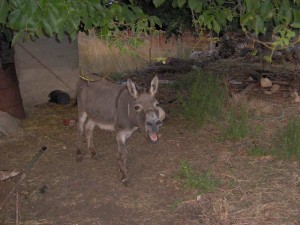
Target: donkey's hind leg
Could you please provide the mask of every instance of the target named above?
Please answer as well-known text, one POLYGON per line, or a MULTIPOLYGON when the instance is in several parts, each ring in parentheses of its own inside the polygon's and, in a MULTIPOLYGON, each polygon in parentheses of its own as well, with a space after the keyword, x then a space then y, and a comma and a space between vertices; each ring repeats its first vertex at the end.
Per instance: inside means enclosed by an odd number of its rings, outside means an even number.
POLYGON ((95 148, 93 140, 93 131, 95 127, 96 124, 90 119, 88 119, 87 123, 85 125, 85 132, 87 140, 87 146, 89 151, 90 151, 92 159, 97 159, 98 157, 98 155, 95 148))
POLYGON ((81 150, 82 146, 82 137, 84 130, 84 125, 87 118, 87 115, 84 111, 83 113, 79 113, 78 120, 77 137, 77 152, 76 157, 78 161, 81 161, 82 159, 82 154, 81 150))

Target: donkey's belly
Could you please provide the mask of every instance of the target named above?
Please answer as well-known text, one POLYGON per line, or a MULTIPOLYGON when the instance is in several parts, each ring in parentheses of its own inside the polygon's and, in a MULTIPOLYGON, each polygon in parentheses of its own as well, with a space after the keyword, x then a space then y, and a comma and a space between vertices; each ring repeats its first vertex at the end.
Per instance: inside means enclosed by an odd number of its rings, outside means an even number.
POLYGON ((98 123, 100 122, 96 123, 96 125, 100 128, 104 130, 113 131, 115 130, 114 124, 98 123))

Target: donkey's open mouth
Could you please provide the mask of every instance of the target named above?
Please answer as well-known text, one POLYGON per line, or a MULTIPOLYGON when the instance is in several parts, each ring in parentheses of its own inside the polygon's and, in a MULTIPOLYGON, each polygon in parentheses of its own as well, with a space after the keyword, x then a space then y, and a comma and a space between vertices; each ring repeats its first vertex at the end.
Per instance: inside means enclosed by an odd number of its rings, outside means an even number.
POLYGON ((158 133, 153 132, 149 131, 147 131, 146 136, 147 139, 149 143, 154 143, 152 144, 158 143, 159 139, 158 137, 158 133))

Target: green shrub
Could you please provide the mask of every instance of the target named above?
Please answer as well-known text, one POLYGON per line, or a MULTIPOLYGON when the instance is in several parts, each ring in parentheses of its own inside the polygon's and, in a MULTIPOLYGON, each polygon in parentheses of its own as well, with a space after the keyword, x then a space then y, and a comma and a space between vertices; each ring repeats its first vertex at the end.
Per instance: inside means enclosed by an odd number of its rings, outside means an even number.
POLYGON ((229 111, 225 113, 225 116, 226 126, 223 130, 221 134, 221 139, 230 139, 234 140, 241 139, 245 137, 246 137, 249 132, 249 123, 248 125, 249 120, 249 116, 248 111, 246 106, 234 106, 229 109, 229 111))
POLYGON ((279 144, 280 148, 279 150, 278 148, 278 153, 284 157, 290 159, 295 158, 299 160, 300 160, 300 119, 298 118, 294 118, 289 121, 289 122, 283 131, 280 135, 279 139, 281 143, 279 144))
POLYGON ((211 192, 215 190, 219 183, 217 179, 213 178, 210 171, 204 174, 201 174, 193 170, 188 162, 184 160, 183 159, 180 163, 181 165, 178 172, 177 177, 183 184, 185 187, 195 189, 201 191, 202 193, 211 192))
POLYGON ((179 88, 179 100, 182 106, 182 114, 197 127, 201 127, 206 120, 213 120, 221 116, 222 112, 225 102, 227 93, 226 89, 222 83, 221 79, 217 76, 205 73, 202 71, 195 71, 188 74, 183 78, 179 79, 177 83, 175 84, 175 88, 179 88))

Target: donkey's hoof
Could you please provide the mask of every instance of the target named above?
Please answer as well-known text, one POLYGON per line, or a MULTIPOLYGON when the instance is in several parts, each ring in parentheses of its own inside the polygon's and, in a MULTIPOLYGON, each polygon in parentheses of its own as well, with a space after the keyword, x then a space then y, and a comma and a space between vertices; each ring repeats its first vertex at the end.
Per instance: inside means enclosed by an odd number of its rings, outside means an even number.
POLYGON ((77 154, 76 157, 76 161, 78 162, 82 162, 83 160, 83 155, 81 154, 77 154))
POLYGON ((121 181, 124 186, 128 187, 129 185, 129 180, 126 176, 126 178, 123 178, 121 181))

